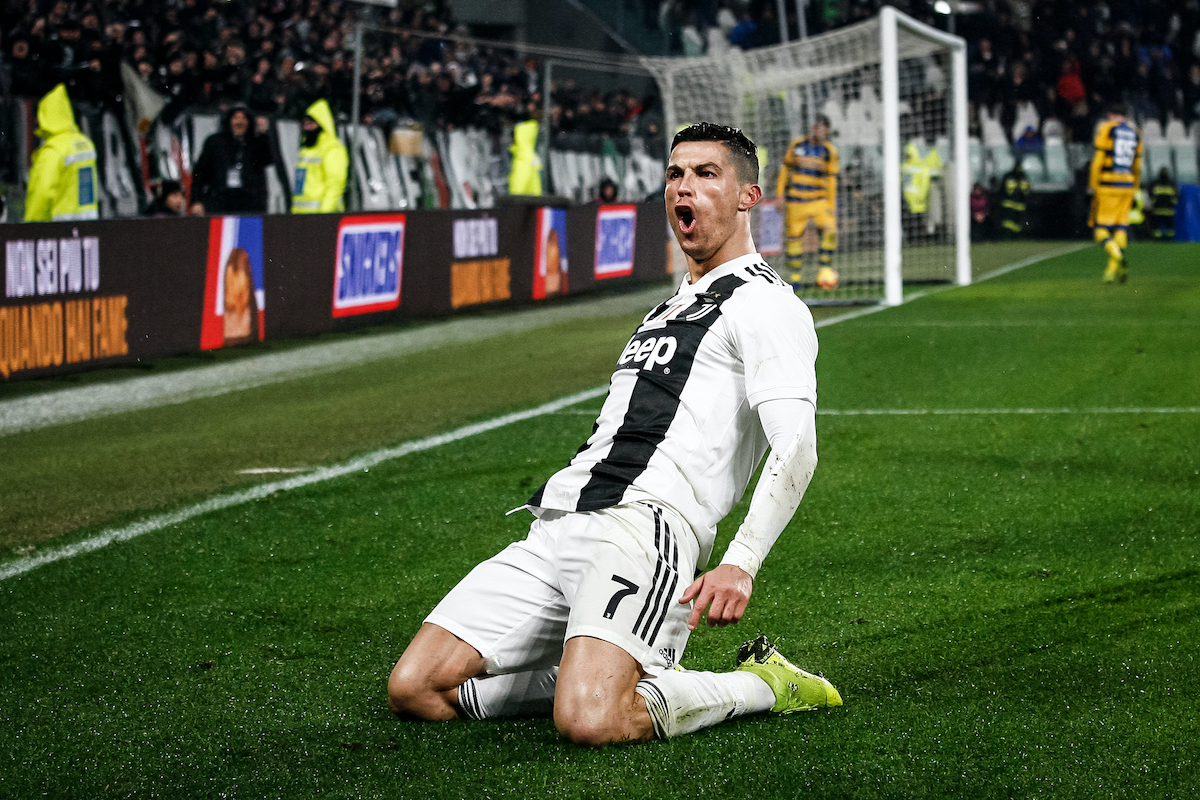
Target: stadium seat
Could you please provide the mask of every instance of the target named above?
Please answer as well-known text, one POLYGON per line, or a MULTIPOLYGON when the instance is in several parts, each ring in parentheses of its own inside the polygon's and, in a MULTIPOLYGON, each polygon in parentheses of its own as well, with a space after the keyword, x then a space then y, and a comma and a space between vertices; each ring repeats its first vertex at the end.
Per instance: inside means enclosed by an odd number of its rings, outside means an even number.
POLYGON ((1188 134, 1187 126, 1179 119, 1171 115, 1164 131, 1164 137, 1167 142, 1172 145, 1178 145, 1191 143, 1192 141, 1188 134))
POLYGON ((1145 145, 1144 150, 1143 183, 1154 179, 1162 168, 1166 167, 1172 176, 1176 175, 1175 167, 1172 161, 1172 147, 1160 140, 1145 145))
POLYGON ((1189 142, 1184 144, 1175 145, 1172 147, 1175 163, 1175 178, 1177 183, 1198 183, 1197 149, 1195 143, 1189 142))
POLYGON ((1163 130, 1160 122, 1156 119, 1147 119, 1142 123, 1141 128, 1143 136, 1143 141, 1146 145, 1162 143, 1164 140, 1163 130))
POLYGON ((1027 127, 1031 127, 1037 132, 1040 128, 1041 120, 1037 110, 1033 103, 1029 102, 1018 103, 1016 111, 1016 116, 1013 129, 1013 134, 1014 139, 1021 135, 1025 131, 1027 127))
POLYGON ((1065 141, 1058 137, 1045 140, 1044 154, 1046 177, 1046 182, 1057 187, 1068 188, 1072 181, 1072 175, 1068 165, 1067 151, 1065 141))
POLYGON ((973 181, 982 183, 986 183, 987 176, 985 173, 985 168, 982 142, 976 137, 970 137, 968 143, 968 154, 970 162, 973 181))
POLYGON ((1056 138, 1061 140, 1065 140, 1065 133, 1064 128, 1060 120, 1055 117, 1047 117, 1042 124, 1042 136, 1044 140, 1048 140, 1052 138, 1056 138))
POLYGON ((991 175, 997 178, 1001 178, 1005 174, 1011 170, 1015 162, 1010 146, 1007 143, 1002 145, 993 145, 987 147, 988 158, 991 160, 991 175))
POLYGON ((979 113, 982 141, 986 148, 1003 145, 1007 147, 1009 143, 1008 138, 995 115, 986 108, 981 107, 979 113))

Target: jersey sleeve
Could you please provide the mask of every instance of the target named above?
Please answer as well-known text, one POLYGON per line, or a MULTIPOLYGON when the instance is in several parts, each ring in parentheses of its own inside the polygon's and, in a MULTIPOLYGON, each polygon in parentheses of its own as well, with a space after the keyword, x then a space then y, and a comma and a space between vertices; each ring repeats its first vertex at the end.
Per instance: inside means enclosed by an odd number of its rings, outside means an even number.
POLYGON ((817 340, 811 315, 806 306, 789 291, 765 285, 755 289, 738 308, 739 313, 730 315, 733 342, 743 362, 747 398, 751 407, 756 408, 763 402, 775 399, 801 399, 816 405, 815 361, 817 353, 817 340))
POLYGON ((1106 143, 1109 127, 1102 124, 1097 129, 1093 144, 1094 149, 1089 176, 1089 186, 1093 189, 1098 188, 1100 175, 1104 168, 1104 163, 1107 157, 1108 148, 1106 143))
POLYGON ((839 156, 836 147, 829 143, 829 157, 827 178, 828 182, 828 197, 831 208, 836 207, 837 194, 838 188, 838 176, 840 171, 839 156))
POLYGON ((776 189, 776 198, 784 198, 786 195, 791 169, 794 164, 793 152, 797 141, 793 140, 789 145, 784 157, 778 173, 776 189))

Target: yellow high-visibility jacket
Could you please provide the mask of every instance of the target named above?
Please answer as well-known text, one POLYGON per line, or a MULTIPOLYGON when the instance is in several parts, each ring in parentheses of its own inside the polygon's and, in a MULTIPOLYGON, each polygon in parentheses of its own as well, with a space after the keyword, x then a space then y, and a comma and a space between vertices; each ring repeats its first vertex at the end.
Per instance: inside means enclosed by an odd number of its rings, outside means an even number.
POLYGON ((37 112, 38 128, 36 132, 43 142, 33 153, 25 204, 25 221, 48 221, 93 220, 99 218, 97 155, 95 145, 77 126, 65 85, 59 84, 40 100, 37 112))
POLYGON ((332 112, 326 100, 322 99, 315 102, 305 112, 317 122, 321 130, 316 142, 312 147, 301 147, 298 156, 292 205, 292 213, 321 213, 338 212, 344 210, 344 196, 349 166, 348 151, 338 138, 332 112))
POLYGON ((530 119, 516 124, 513 131, 513 143, 510 148, 512 159, 509 178, 509 194, 514 195, 525 195, 540 196, 543 191, 541 176, 542 162, 536 151, 539 124, 537 120, 530 119))

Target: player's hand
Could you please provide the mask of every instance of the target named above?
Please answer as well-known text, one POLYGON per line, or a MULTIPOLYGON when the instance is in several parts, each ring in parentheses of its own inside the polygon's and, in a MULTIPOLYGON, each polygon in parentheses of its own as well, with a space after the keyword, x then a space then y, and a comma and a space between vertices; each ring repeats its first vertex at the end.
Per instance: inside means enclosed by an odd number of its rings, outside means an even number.
POLYGON ((680 598, 680 603, 696 601, 688 621, 689 631, 696 628, 704 611, 708 608, 707 621, 708 626, 724 626, 739 622, 748 604, 753 589, 753 578, 741 568, 731 565, 721 565, 703 574, 688 587, 680 598))

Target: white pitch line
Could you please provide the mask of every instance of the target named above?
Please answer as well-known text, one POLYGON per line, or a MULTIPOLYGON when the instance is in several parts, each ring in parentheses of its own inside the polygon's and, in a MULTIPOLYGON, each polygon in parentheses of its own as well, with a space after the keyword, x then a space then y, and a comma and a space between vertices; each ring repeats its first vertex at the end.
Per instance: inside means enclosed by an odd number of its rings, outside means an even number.
POLYGON ((449 432, 375 451, 338 465, 316 469, 312 472, 284 480, 264 484, 237 492, 218 496, 183 509, 151 517, 120 528, 110 529, 83 541, 53 549, 34 557, 18 559, 0 567, 0 581, 26 573, 41 566, 135 538, 144 534, 184 522, 198 516, 266 497, 278 492, 288 491, 357 472, 366 472, 372 466, 410 454, 427 450, 525 420, 554 413, 575 404, 602 396, 609 388, 605 385, 580 392, 539 406, 459 428, 449 432))
POLYGON ((1041 408, 981 409, 850 409, 844 410, 818 409, 816 414, 831 416, 909 416, 932 415, 946 416, 959 415, 1041 415, 1064 414, 1078 415, 1093 414, 1191 414, 1200 413, 1200 407, 1139 407, 1119 408, 1089 407, 1087 408, 1041 408))
MULTIPOLYGON (((456 441, 520 421, 557 412, 577 403, 605 395, 606 385, 588 390, 524 411, 511 414, 391 448, 379 450, 340 465, 317 469, 306 474, 217 497, 177 511, 151 517, 121 528, 110 529, 83 541, 50 550, 35 557, 18 559, 0 567, 0 581, 26 573, 40 566, 92 551, 182 522, 203 514, 262 498, 280 491, 287 491, 367 469, 375 464, 456 441)), ((1091 245, 1077 245, 1034 256, 981 276, 978 282, 1091 245)), ((884 310, 890 307, 881 305, 853 311, 817 322, 818 328, 884 310)), ((908 295, 903 302, 956 287, 951 285, 908 295)), ((227 385, 215 393, 237 389, 227 385)), ((28 430, 19 423, 13 429, 28 430)), ((212 396, 209 389, 200 396, 212 396)), ((4 426, 0 424, 0 435, 4 434, 4 426)), ((820 411, 826 415, 839 412, 820 411)))

